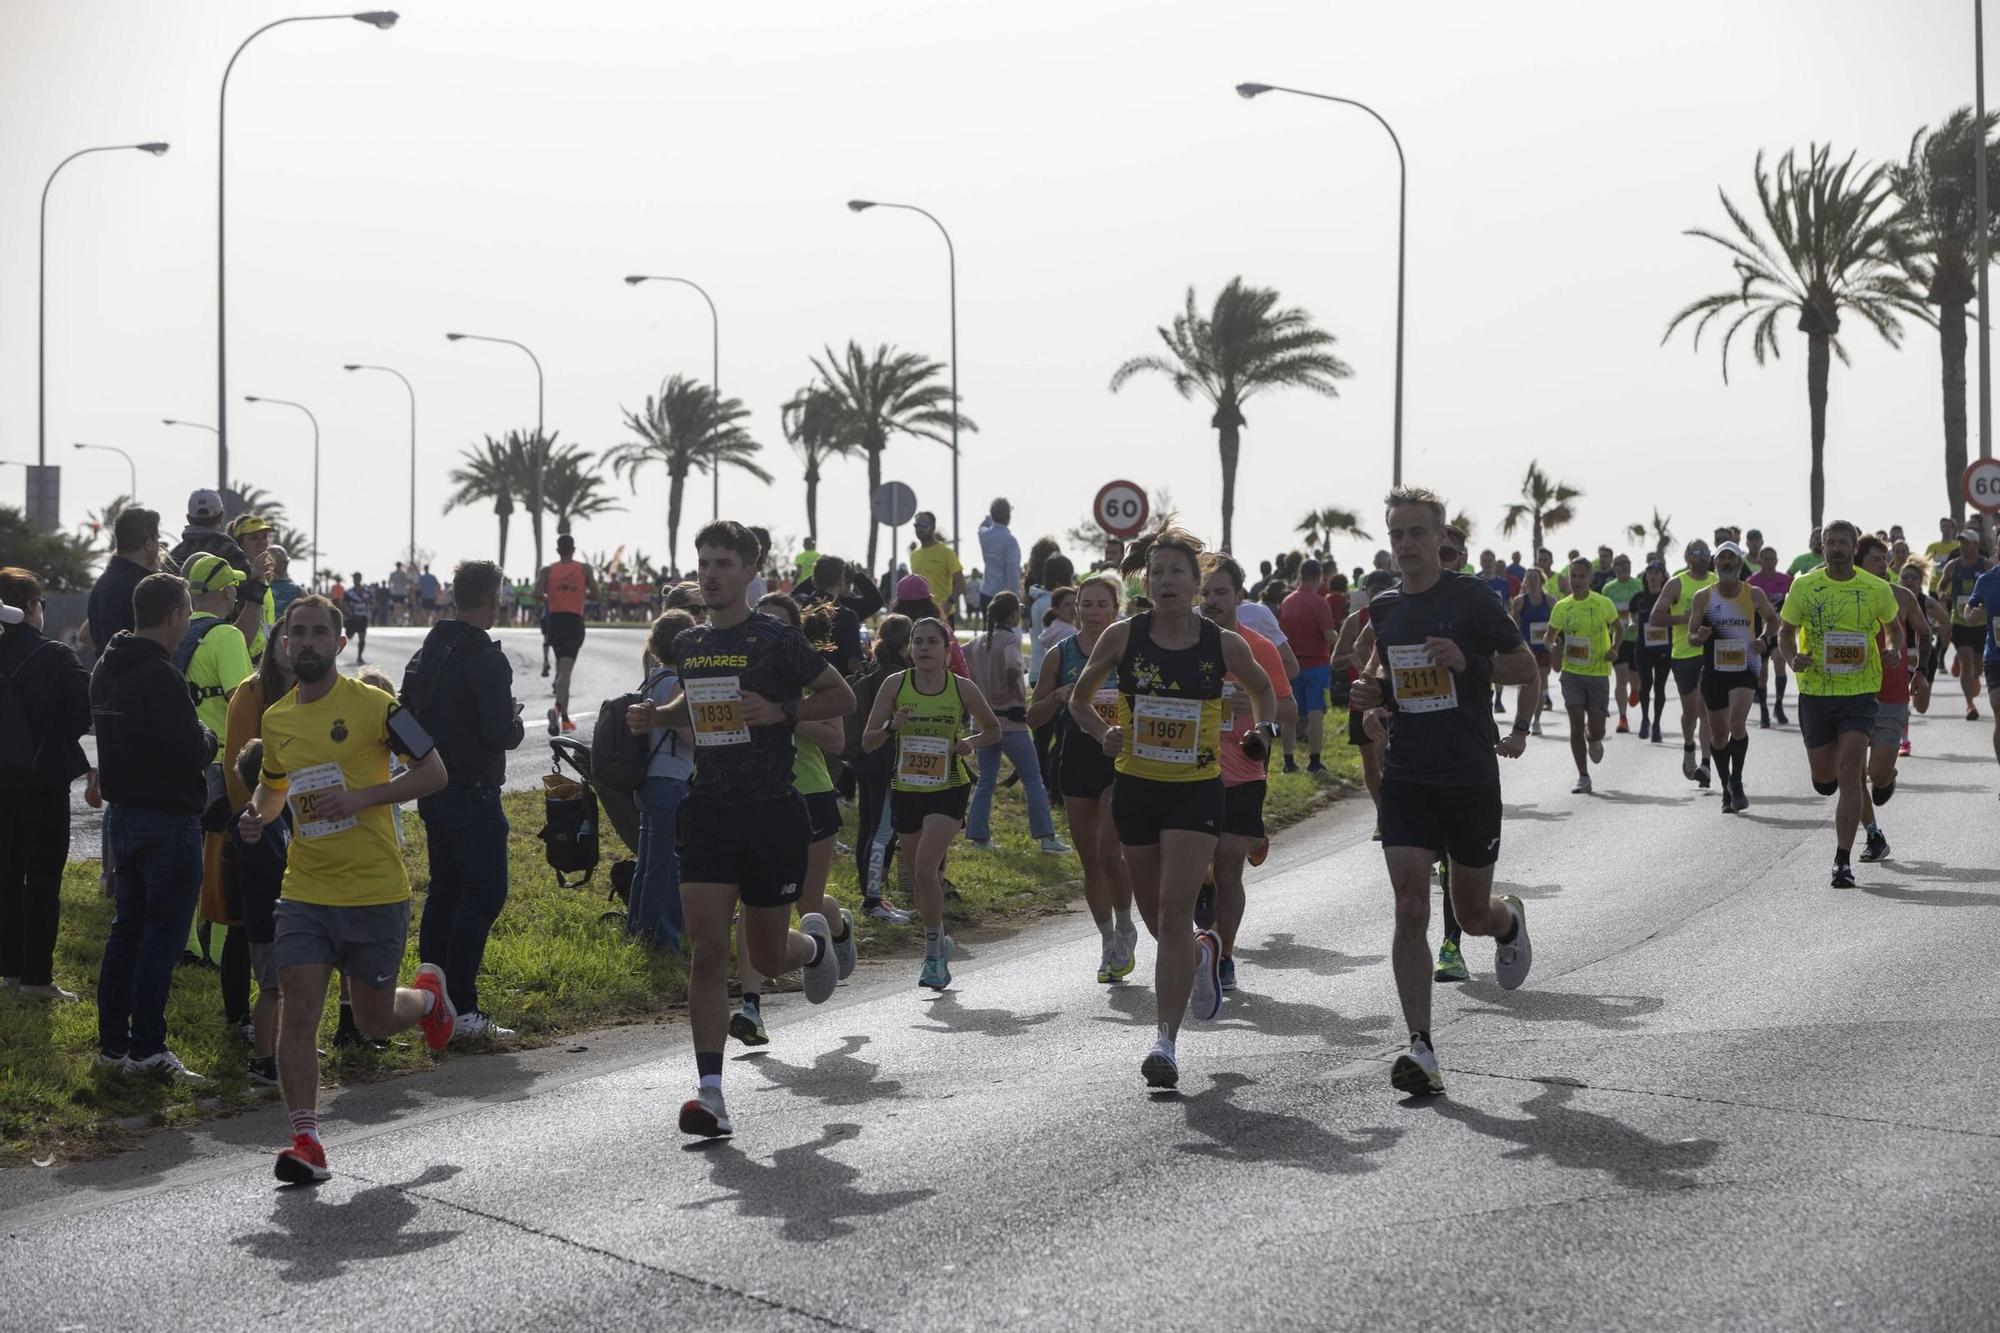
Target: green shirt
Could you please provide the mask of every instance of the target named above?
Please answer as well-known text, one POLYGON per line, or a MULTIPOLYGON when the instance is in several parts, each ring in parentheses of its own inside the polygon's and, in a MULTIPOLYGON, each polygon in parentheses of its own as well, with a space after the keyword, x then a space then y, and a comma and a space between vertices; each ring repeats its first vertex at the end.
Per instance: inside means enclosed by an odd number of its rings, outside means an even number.
POLYGON ((795 565, 801 580, 811 579, 820 555, 818 551, 801 551, 795 559, 795 565))
POLYGON ((1671 634, 1672 658, 1677 660, 1700 659, 1704 656, 1702 647, 1690 643, 1688 639, 1688 626, 1685 620, 1697 593, 1717 583, 1717 576, 1712 568, 1707 575, 1697 581, 1686 569, 1674 573, 1667 586, 1679 588, 1677 596, 1671 605, 1671 612, 1682 617, 1681 623, 1673 624, 1671 634))
MULTIPOLYGON (((1605 584, 1601 592, 1619 612, 1629 614, 1631 598, 1644 588, 1643 579, 1614 580, 1605 584)), ((1638 626, 1628 623, 1623 636, 1627 643, 1635 640, 1638 633, 1638 626)))
MULTIPOLYGON (((222 762, 222 742, 227 732, 228 696, 253 672, 248 645, 240 632, 231 625, 206 632, 189 662, 186 678, 199 694, 196 705, 198 718, 217 738, 216 752, 211 762, 222 762)), ((191 620, 191 626, 218 619, 209 613, 196 612, 191 620)))
POLYGON ((1809 550, 1794 558, 1786 569, 1789 574, 1797 575, 1817 568, 1824 564, 1822 556, 1809 550))
POLYGON ((970 779, 957 747, 962 731, 965 712, 957 676, 947 671, 945 688, 937 694, 927 694, 917 689, 914 668, 903 671, 895 698, 896 708, 910 708, 911 718, 896 729, 896 755, 891 784, 894 790, 909 792, 937 791, 968 784, 970 779))
POLYGON ((1894 591, 1887 582, 1856 568, 1848 579, 1836 580, 1822 567, 1795 579, 1779 612, 1781 620, 1798 628, 1800 650, 1813 664, 1796 678, 1801 696, 1874 696, 1882 686, 1882 663, 1876 644, 1876 628, 1894 623, 1899 613, 1894 591))
POLYGON ((1581 677, 1601 678, 1612 674, 1611 653, 1619 611, 1603 593, 1591 592, 1580 600, 1573 596, 1565 596, 1553 605, 1548 624, 1561 638, 1560 658, 1563 672, 1581 677))

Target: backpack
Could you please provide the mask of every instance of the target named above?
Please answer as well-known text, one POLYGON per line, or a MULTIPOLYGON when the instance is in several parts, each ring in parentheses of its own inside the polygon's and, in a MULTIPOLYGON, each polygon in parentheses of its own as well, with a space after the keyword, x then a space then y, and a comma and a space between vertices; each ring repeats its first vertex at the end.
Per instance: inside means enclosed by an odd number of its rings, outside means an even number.
POLYGON ((627 708, 648 698, 659 681, 673 673, 662 667, 649 674, 637 690, 618 695, 602 702, 593 728, 590 749, 591 785, 627 795, 635 791, 647 773, 651 762, 664 746, 670 755, 678 752, 679 737, 670 729, 661 729, 656 737, 632 733, 626 722, 627 708))
MULTIPOLYGON (((174 652, 172 660, 176 670, 185 678, 201 643, 208 634, 219 628, 233 628, 233 623, 217 616, 191 624, 174 652)), ((188 685, 191 698, 198 708, 205 699, 223 697, 227 692, 222 686, 196 686, 189 680, 188 685)))
POLYGON ((599 862, 599 811, 596 797, 588 787, 551 775, 544 780, 545 824, 539 835, 545 846, 546 861, 555 870, 558 887, 576 889, 587 883, 599 862), (572 883, 569 875, 579 876, 572 883))
POLYGON ((46 641, 27 655, 12 673, 0 677, 0 783, 28 780, 41 751, 41 745, 33 743, 28 709, 15 684, 15 677, 49 645, 46 641))

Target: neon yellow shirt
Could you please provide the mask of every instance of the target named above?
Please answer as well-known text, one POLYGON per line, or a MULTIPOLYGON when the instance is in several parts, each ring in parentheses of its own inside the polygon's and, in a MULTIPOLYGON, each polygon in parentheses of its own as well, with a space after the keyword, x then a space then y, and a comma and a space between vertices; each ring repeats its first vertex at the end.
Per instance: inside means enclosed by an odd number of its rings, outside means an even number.
POLYGON ((1876 627, 1892 624, 1900 614, 1891 584, 1857 568, 1848 579, 1837 580, 1821 567, 1795 579, 1779 612, 1781 619, 1799 629, 1800 649, 1813 663, 1796 677, 1801 695, 1842 697, 1878 694, 1882 679, 1882 664, 1875 640, 1876 627))
MULTIPOLYGON (((1697 592, 1713 585, 1718 579, 1712 568, 1704 578, 1696 580, 1685 569, 1672 576, 1671 584, 1680 590, 1672 606, 1673 612, 1685 617, 1697 592)), ((1701 647, 1688 643, 1688 627, 1684 620, 1672 626, 1671 643, 1671 657, 1676 660, 1697 659, 1704 655, 1701 647)))
POLYGON ((1598 592, 1590 592, 1581 601, 1573 596, 1565 596, 1552 607, 1548 625, 1561 636, 1562 671, 1580 677, 1601 678, 1612 674, 1611 652, 1617 639, 1618 611, 1609 598, 1598 592))

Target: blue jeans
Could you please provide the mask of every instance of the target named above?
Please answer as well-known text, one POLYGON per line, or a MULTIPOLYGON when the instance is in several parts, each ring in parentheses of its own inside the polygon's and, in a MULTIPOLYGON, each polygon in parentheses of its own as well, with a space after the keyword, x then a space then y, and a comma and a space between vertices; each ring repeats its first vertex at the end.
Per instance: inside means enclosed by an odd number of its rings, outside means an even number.
POLYGON ((103 952, 98 984, 99 1050, 106 1055, 145 1059, 166 1050, 166 1005, 173 972, 181 958, 198 901, 203 872, 202 833, 198 817, 168 815, 107 804, 103 824, 104 839, 113 856, 114 916, 103 952))
POLYGON ((507 840, 510 826, 502 811, 498 787, 456 786, 419 800, 417 809, 426 829, 430 879, 419 929, 419 961, 442 967, 452 1005, 461 1014, 480 1010, 476 981, 490 931, 502 910, 508 894, 507 840))
POLYGON ((688 786, 682 779, 655 776, 644 778, 636 794, 640 813, 640 832, 627 919, 627 931, 679 952, 682 946, 683 916, 680 888, 680 863, 677 850, 678 812, 688 786))
POLYGON ((999 775, 1000 760, 1003 752, 1018 775, 1028 803, 1030 832, 1037 840, 1054 836, 1052 814, 1031 730, 1008 730, 1001 733, 1000 744, 977 749, 978 778, 967 817, 967 837, 982 843, 990 838, 991 806, 999 775))

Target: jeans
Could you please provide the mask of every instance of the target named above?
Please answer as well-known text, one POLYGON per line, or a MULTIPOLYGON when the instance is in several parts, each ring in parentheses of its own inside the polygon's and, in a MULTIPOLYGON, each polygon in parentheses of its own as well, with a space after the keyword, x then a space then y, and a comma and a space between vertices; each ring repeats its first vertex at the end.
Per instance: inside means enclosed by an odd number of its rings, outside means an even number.
POLYGON ((642 781, 636 794, 640 813, 640 831, 627 918, 627 931, 646 940, 677 951, 682 947, 683 914, 680 890, 680 863, 677 849, 678 811, 688 789, 684 779, 651 775, 642 781))
POLYGON ((419 961, 443 968, 452 1005, 461 1014, 479 1010, 477 978, 490 930, 505 904, 508 891, 507 839, 510 826, 501 809, 498 787, 460 785, 421 799, 417 808, 426 828, 430 873, 429 886, 419 928, 419 961))
POLYGON ((991 806, 998 779, 1000 760, 1003 752, 1018 775, 1028 803, 1030 832, 1037 840, 1054 836, 1054 827, 1049 800, 1037 756, 1032 732, 1024 730, 1003 730, 999 745, 977 749, 978 779, 971 799, 966 828, 968 839, 985 843, 990 837, 991 806))
POLYGON ((0 976, 18 978, 24 985, 51 985, 53 954, 58 933, 60 883, 70 843, 69 791, 67 787, 21 787, 0 792, 0 976))
POLYGON ((166 1049, 166 1003, 174 970, 180 960, 198 902, 202 876, 202 832, 198 816, 178 816, 106 805, 102 832, 117 861, 113 875, 114 916, 103 952, 98 984, 99 1048, 106 1055, 146 1059, 166 1049))

